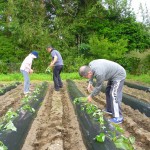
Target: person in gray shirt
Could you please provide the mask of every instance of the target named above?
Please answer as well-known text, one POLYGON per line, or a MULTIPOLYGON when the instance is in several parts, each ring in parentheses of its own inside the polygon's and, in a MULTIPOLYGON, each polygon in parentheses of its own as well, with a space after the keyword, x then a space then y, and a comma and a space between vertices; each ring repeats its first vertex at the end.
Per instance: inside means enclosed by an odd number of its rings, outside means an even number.
POLYGON ((59 89, 63 87, 63 85, 60 75, 63 68, 63 60, 61 55, 60 52, 55 49, 51 46, 49 46, 48 45, 47 50, 51 55, 52 59, 52 61, 51 61, 49 66, 52 68, 53 68, 53 78, 55 91, 59 91, 59 89))
POLYGON ((113 115, 113 118, 109 119, 109 121, 117 124, 122 123, 123 119, 121 107, 122 97, 122 90, 126 76, 126 72, 124 68, 122 66, 115 62, 109 60, 103 59, 98 59, 90 62, 88 66, 81 66, 79 70, 79 75, 81 76, 89 79, 89 83, 87 89, 91 93, 87 98, 89 102, 91 102, 93 97, 97 95, 101 91, 102 85, 104 81, 108 81, 105 94, 106 94, 106 108, 105 112, 106 112, 113 115), (94 88, 93 86, 93 81, 94 77, 96 80, 96 84, 94 88))

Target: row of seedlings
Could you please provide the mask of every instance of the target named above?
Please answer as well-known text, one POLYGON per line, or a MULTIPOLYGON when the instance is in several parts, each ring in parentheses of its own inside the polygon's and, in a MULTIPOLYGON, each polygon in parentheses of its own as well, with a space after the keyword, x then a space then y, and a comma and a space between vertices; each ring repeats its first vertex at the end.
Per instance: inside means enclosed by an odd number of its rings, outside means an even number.
POLYGON ((37 86, 31 95, 25 96, 22 100, 22 106, 16 111, 11 110, 13 109, 9 109, 5 115, 1 118, 0 119, 0 149, 3 150, 13 150, 11 149, 19 150, 21 149, 24 142, 26 136, 34 118, 35 118, 37 112, 39 107, 41 105, 46 93, 48 84, 45 82, 41 83, 43 84, 37 86))
POLYGON ((73 101, 74 105, 82 131, 87 149, 92 150, 97 150, 101 149, 106 150, 116 150, 120 149, 125 150, 134 150, 133 143, 134 145, 135 139, 136 138, 132 137, 126 138, 123 134, 124 132, 122 128, 118 125, 114 125, 110 124, 106 118, 104 116, 102 111, 95 105, 88 102, 87 103, 87 98, 79 91, 73 81, 69 80, 68 81, 68 88, 70 96, 70 97, 73 101))
POLYGON ((11 83, 1 88, 0 89, 0 96, 5 94, 7 92, 17 87, 20 83, 21 82, 14 82, 16 83, 11 83))

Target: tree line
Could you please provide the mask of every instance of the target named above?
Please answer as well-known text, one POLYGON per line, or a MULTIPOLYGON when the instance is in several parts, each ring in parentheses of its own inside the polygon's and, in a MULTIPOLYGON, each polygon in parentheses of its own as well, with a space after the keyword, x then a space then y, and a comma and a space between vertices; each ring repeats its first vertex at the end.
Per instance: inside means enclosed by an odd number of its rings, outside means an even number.
POLYGON ((50 55, 46 52, 46 48, 48 45, 52 45, 61 52, 64 60, 64 72, 77 72, 80 65, 88 64, 91 60, 104 58, 118 62, 129 72, 135 74, 149 73, 150 68, 150 54, 143 60, 127 55, 132 51, 137 51, 141 53, 150 48, 150 34, 149 17, 147 14, 143 14, 143 23, 136 21, 136 17, 130 6, 131 0, 37 0, 16 0, 0 0, 0 67, 0 73, 6 73, 18 71, 21 63, 26 56, 33 50, 37 50, 39 53, 39 59, 34 62, 33 65, 37 73, 44 72, 50 61, 50 55))

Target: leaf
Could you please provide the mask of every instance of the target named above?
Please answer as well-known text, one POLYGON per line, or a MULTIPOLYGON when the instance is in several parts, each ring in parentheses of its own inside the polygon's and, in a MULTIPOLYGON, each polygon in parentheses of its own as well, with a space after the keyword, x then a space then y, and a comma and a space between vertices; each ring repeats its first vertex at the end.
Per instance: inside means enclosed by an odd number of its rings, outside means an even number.
POLYGON ((105 134, 103 133, 99 133, 101 134, 96 136, 96 140, 99 142, 104 142, 105 140, 105 134))
POLYGON ((2 141, 0 141, 0 150, 8 150, 8 148, 4 145, 2 141))
POLYGON ((114 142, 117 148, 119 148, 125 150, 133 150, 134 149, 132 145, 129 141, 128 138, 126 138, 123 136, 121 137, 120 138, 115 140, 114 142))
POLYGON ((129 137, 129 142, 130 140, 131 144, 134 144, 135 142, 135 137, 129 137))
POLYGON ((116 130, 122 133, 124 132, 123 128, 121 128, 118 124, 114 124, 116 130))
POLYGON ((17 131, 17 129, 14 125, 12 121, 10 121, 3 127, 7 130, 17 131))

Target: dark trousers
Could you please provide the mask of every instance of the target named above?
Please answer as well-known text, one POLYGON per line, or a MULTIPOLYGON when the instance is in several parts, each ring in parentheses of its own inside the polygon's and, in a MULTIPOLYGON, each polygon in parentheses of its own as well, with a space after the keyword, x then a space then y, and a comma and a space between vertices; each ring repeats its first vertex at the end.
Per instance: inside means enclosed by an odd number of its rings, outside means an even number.
POLYGON ((54 86, 55 90, 59 90, 59 87, 60 89, 63 85, 62 80, 61 82, 60 74, 63 68, 63 66, 61 65, 59 66, 55 66, 53 70, 53 76, 54 86))
POLYGON ((106 89, 106 107, 107 111, 113 112, 112 113, 115 118, 116 117, 122 117, 121 103, 122 101, 122 89, 124 84, 124 80, 120 80, 122 81, 108 81, 106 89))

